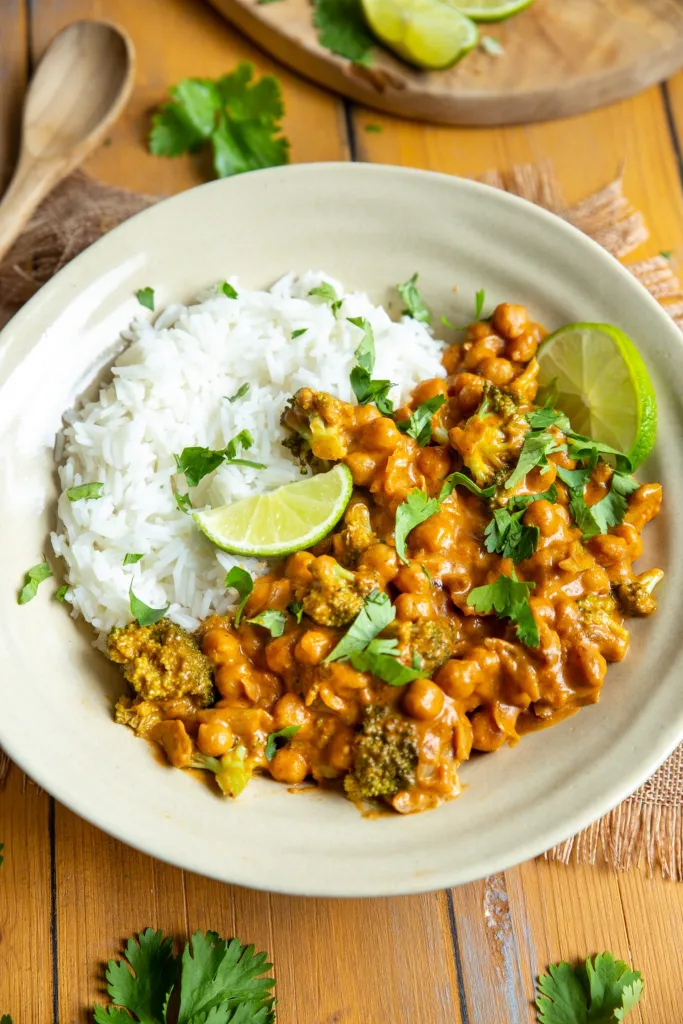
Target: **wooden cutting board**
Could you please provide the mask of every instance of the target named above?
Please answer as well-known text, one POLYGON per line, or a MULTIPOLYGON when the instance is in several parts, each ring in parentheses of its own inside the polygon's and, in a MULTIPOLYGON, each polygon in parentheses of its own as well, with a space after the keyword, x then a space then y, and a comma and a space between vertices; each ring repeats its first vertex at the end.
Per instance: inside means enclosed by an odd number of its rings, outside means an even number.
POLYGON ((420 72, 378 48, 370 68, 362 68, 332 54, 318 43, 310 0, 282 0, 260 4, 255 0, 211 0, 214 6, 268 52, 303 75, 356 101, 397 115, 448 124, 491 125, 551 119, 574 114, 629 96, 669 76, 683 66, 683 0, 537 0, 531 7, 505 22, 481 27, 482 34, 493 36, 502 44, 505 53, 494 57, 478 49, 448 71, 420 72))

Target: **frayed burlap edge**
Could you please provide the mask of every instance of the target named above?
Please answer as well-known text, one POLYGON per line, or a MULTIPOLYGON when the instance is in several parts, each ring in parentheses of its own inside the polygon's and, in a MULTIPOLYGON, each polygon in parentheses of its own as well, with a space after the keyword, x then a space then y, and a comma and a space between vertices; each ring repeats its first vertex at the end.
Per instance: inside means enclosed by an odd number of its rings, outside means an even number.
MULTIPOLYGON (((0 316, 15 311, 67 262, 110 229, 154 202, 154 198, 98 184, 79 172, 68 179, 45 201, 0 267, 0 316)), ((683 748, 679 748, 641 789, 599 821, 544 855, 565 864, 575 861, 594 865, 599 859, 620 870, 643 862, 651 873, 659 868, 665 878, 683 880, 683 748)), ((482 181, 525 198, 557 214, 594 239, 617 259, 623 259, 649 238, 643 218, 624 195, 621 175, 602 189, 578 203, 569 205, 564 197, 550 162, 536 165, 518 165, 504 175, 494 170, 480 177, 482 181)), ((670 258, 660 255, 644 261, 625 264, 683 330, 683 292, 670 258)), ((11 763, 0 750, 0 788, 6 780, 11 763)))

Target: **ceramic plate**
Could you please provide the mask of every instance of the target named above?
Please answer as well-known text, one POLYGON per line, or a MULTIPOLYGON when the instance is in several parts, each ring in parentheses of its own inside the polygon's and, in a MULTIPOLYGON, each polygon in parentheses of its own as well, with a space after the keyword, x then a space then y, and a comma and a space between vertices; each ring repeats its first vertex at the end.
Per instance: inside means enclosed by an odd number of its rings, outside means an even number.
POLYGON ((430 173, 376 166, 322 164, 264 171, 202 186, 159 204, 116 229, 61 271, 11 322, 0 337, 0 665, 0 745, 34 780, 77 813, 131 845, 184 868, 230 882, 293 894, 363 896, 432 890, 470 881, 534 856, 593 821, 634 790, 683 737, 683 674, 678 599, 683 583, 683 516, 672 514, 683 502, 680 445, 683 434, 683 359, 680 332, 635 279, 592 241, 546 211, 483 185, 430 173), (121 347, 119 333, 139 310, 134 291, 152 284, 159 307, 172 300, 188 300, 204 286, 235 272, 248 287, 266 287, 287 270, 323 269, 381 302, 392 298, 391 286, 418 271, 427 303, 458 323, 472 313, 474 292, 485 286, 488 306, 503 300, 523 302, 549 329, 577 320, 613 322, 634 337, 653 375, 661 413, 658 445, 639 478, 661 480, 666 490, 663 514, 647 529, 642 568, 658 565, 668 571, 654 619, 633 622, 632 646, 625 663, 610 666, 601 701, 554 728, 526 737, 517 747, 474 759, 462 769, 463 797, 429 813, 367 820, 339 795, 314 791, 294 795, 269 779, 256 779, 238 802, 223 801, 195 779, 158 763, 148 746, 111 721, 111 698, 122 690, 119 673, 91 648, 91 632, 71 619, 63 605, 51 599, 51 581, 29 605, 17 606, 16 596, 26 570, 48 550, 47 535, 55 522, 56 493, 53 448, 63 412, 98 379, 121 347))

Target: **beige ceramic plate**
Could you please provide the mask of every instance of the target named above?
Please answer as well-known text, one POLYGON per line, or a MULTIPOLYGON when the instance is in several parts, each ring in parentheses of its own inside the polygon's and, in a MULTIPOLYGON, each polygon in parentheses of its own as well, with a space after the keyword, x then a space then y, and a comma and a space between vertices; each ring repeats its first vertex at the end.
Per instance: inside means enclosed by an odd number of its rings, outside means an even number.
POLYGON ((636 788, 683 737, 683 665, 679 611, 683 580, 683 498, 680 447, 683 430, 683 355, 679 331, 631 275, 578 231, 528 203, 476 183, 428 173, 366 165, 320 165, 253 173, 188 191, 133 218, 72 262, 28 304, 0 336, 0 665, 0 743, 36 782, 81 815, 130 844, 182 867, 238 884, 307 895, 365 896, 437 889, 481 877, 539 853, 595 819, 636 788), (642 566, 662 565, 668 576, 660 590, 661 610, 653 620, 633 623, 633 646, 624 664, 610 666, 601 702, 551 730, 526 737, 518 747, 472 760, 462 772, 466 788, 461 799, 424 815, 366 820, 342 797, 317 791, 294 795, 266 778, 254 781, 239 801, 227 803, 191 777, 158 764, 147 745, 112 723, 110 699, 122 689, 118 674, 90 645, 90 631, 72 622, 65 607, 51 599, 54 581, 43 584, 37 599, 20 608, 15 599, 24 573, 47 549, 47 533, 54 524, 56 494, 52 450, 63 412, 90 386, 121 346, 117 334, 139 310, 134 291, 152 284, 159 305, 190 297, 208 283, 236 272, 249 286, 266 286, 288 269, 325 268, 351 287, 367 289, 377 301, 397 298, 388 287, 418 271, 429 305, 458 323, 472 313, 475 290, 486 287, 488 307, 504 299, 524 302, 550 329, 572 321, 612 321, 635 338, 654 377, 661 414, 660 443, 639 477, 663 480, 666 497, 663 516, 647 530, 642 566))

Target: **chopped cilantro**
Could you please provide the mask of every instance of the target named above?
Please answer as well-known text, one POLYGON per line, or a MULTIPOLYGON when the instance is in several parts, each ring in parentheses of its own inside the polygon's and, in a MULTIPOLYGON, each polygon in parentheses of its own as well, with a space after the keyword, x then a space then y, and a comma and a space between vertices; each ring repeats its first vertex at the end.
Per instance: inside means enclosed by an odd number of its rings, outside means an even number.
POLYGON ((245 381, 239 388, 235 394, 231 396, 226 396, 228 401, 232 404, 239 399, 243 397, 249 392, 250 388, 250 384, 245 381))
POLYGON ((404 563, 409 564, 406 555, 406 540, 409 533, 416 527, 436 513, 439 509, 440 501, 436 498, 429 498, 427 494, 418 488, 414 488, 408 495, 405 501, 399 505, 396 513, 395 532, 395 541, 396 551, 399 557, 404 563))
POLYGON ((228 298, 233 300, 238 298, 238 294, 234 287, 228 282, 224 281, 220 286, 221 293, 228 298))
POLYGON ((311 289, 308 294, 310 296, 316 296, 330 302, 339 301, 339 297, 334 286, 325 281, 322 284, 311 289))
POLYGON ((237 457, 237 453, 240 447, 246 450, 253 444, 253 438, 248 430, 243 430, 230 440, 225 448, 221 450, 215 450, 199 447, 190 447, 184 448, 181 454, 174 456, 178 472, 185 475, 188 486, 195 488, 205 476, 213 472, 220 466, 224 464, 240 465, 258 469, 265 469, 266 465, 237 457))
POLYGON ((565 445, 557 440, 552 434, 545 430, 536 430, 532 429, 526 434, 517 465, 512 473, 505 482, 505 488, 510 489, 515 486, 535 467, 548 465, 547 455, 564 449, 565 445))
POLYGON ((416 271, 407 282, 396 286, 399 293, 405 304, 405 308, 401 311, 403 315, 408 315, 415 320, 426 323, 430 323, 431 319, 431 314, 423 299, 417 287, 418 274, 416 271))
POLYGON ((569 419, 565 414, 554 409, 552 405, 546 404, 543 408, 537 409, 527 416, 528 422, 533 429, 544 429, 553 425, 558 427, 562 431, 566 433, 571 430, 571 425, 569 419))
POLYGON ((292 724, 268 735, 265 751, 265 756, 267 761, 272 761, 278 750, 282 747, 299 732, 301 726, 292 724))
POLYGON ((528 505, 538 500, 547 500, 554 503, 557 499, 557 491, 554 485, 546 491, 538 494, 513 497, 505 507, 493 510, 493 516, 485 531, 485 545, 488 552, 500 554, 503 558, 511 558, 516 564, 530 557, 536 551, 540 535, 539 527, 525 525, 522 520, 528 505))
POLYGON ((423 671, 403 665, 398 659, 398 655, 395 649, 397 645, 397 640, 382 640, 374 639, 364 651, 352 653, 350 657, 351 664, 358 671, 371 673, 390 685, 395 686, 402 686, 424 675, 423 671))
POLYGON ((468 596, 467 604, 480 614, 490 614, 493 610, 499 618, 509 618, 516 626, 518 639, 525 645, 531 647, 539 647, 539 634, 528 599, 530 592, 536 587, 533 582, 518 581, 514 569, 511 577, 501 574, 494 583, 474 588, 468 596))
POLYGON ((54 597, 61 602, 65 602, 67 593, 69 588, 68 585, 62 585, 55 593, 54 597))
POLYGON ((139 553, 127 553, 124 558, 122 563, 124 566, 137 563, 143 558, 143 554, 139 553))
POLYGON ((183 494, 175 493, 174 495, 176 503, 178 509, 185 514, 188 514, 192 508, 192 502, 189 494, 183 494))
POLYGON ((289 163, 289 142, 280 132, 284 110, 280 82, 269 74, 252 82, 254 69, 250 62, 241 62, 233 73, 216 79, 185 78, 169 90, 171 98, 153 115, 149 143, 150 150, 154 155, 172 157, 189 152, 196 152, 206 145, 212 145, 214 170, 217 177, 225 177, 251 170, 289 163))
POLYGON ((293 340, 301 336, 307 332, 308 328, 301 328, 293 331, 291 336, 293 340))
POLYGON ((154 624, 164 617, 170 606, 170 604, 160 609, 152 608, 136 597, 133 591, 133 584, 131 580, 129 591, 130 609, 131 613, 140 626, 148 626, 154 624))
POLYGON ((328 662, 349 658, 353 654, 363 652, 380 632, 394 620, 396 612, 387 594, 374 590, 366 597, 363 607, 350 626, 346 633, 324 660, 328 662))
POLYGON ((271 636, 275 638, 282 636, 284 632, 286 621, 286 616, 282 611, 273 609, 267 609, 252 618, 245 621, 261 626, 268 630, 271 636))
POLYGON ((303 603, 294 601, 288 605, 287 610, 293 615, 296 620, 297 624, 301 623, 304 612, 303 603))
POLYGON ((240 621, 244 608, 253 589, 253 580, 250 574, 245 570, 239 567, 235 566, 226 574, 225 585, 226 589, 231 588, 236 590, 240 600, 235 612, 234 621, 235 626, 239 626, 240 621))
POLYGON ((474 320, 475 322, 480 320, 482 315, 485 301, 485 289, 480 289, 475 294, 475 307, 474 320))
POLYGON ((496 489, 494 484, 486 488, 482 488, 474 481, 461 472, 454 472, 445 479, 439 495, 439 502, 441 502, 451 494, 457 485, 463 486, 476 496, 483 500, 492 497, 496 489))
POLYGON ((422 569, 430 584, 431 585, 433 585, 433 579, 429 571, 424 564, 421 563, 421 569, 422 569))
POLYGON ((442 406, 446 400, 444 395, 439 394, 425 401, 414 410, 407 421, 401 421, 396 423, 397 428, 403 433, 407 434, 413 438, 423 447, 429 444, 432 434, 432 417, 442 406))
POLYGON ((371 64, 374 41, 366 22, 360 0, 314 0, 314 23, 318 31, 318 35, 321 45, 338 55, 346 58, 356 64, 367 66, 371 64))
POLYGON ((18 604, 22 605, 32 600, 37 594, 39 584, 45 580, 53 576, 52 572, 47 561, 43 561, 28 570, 25 577, 26 581, 18 597, 18 604))
POLYGON ((93 482, 84 484, 67 489, 66 494, 69 501, 73 502, 86 499, 97 499, 102 497, 104 484, 100 482, 93 482))
POLYGON ((550 965, 548 974, 541 975, 538 979, 538 996, 536 1003, 539 1014, 539 1024, 609 1024, 622 1021, 641 999, 643 988, 642 975, 628 966, 624 961, 617 960, 612 953, 605 952, 577 967, 565 962, 550 965))
POLYGON ((393 384, 387 380, 373 380, 372 376, 375 360, 374 336, 371 324, 367 319, 360 317, 348 318, 349 322, 363 331, 363 337, 355 353, 357 365, 352 368, 350 375, 350 382, 358 403, 362 405, 374 402, 381 413, 386 416, 392 415, 393 405, 388 396, 393 384))
MULTIPOLYGON (((253 946, 242 946, 238 940, 226 941, 215 932, 196 932, 185 946, 182 957, 174 953, 173 940, 149 928, 135 938, 129 938, 122 961, 110 960, 106 972, 107 990, 113 1004, 107 1008, 95 1005, 94 1020, 98 1024, 162 1024, 168 1020, 167 1011, 170 1000, 178 1007, 176 1013, 179 1024, 239 1024, 274 1024, 273 978, 263 976, 272 968, 265 953, 255 953, 253 946)), ((217 759, 207 758, 200 765, 213 769, 212 761, 221 772, 223 766, 217 759)))
POLYGON ((154 290, 150 286, 137 290, 136 294, 139 304, 153 312, 155 308, 155 295, 154 290))

